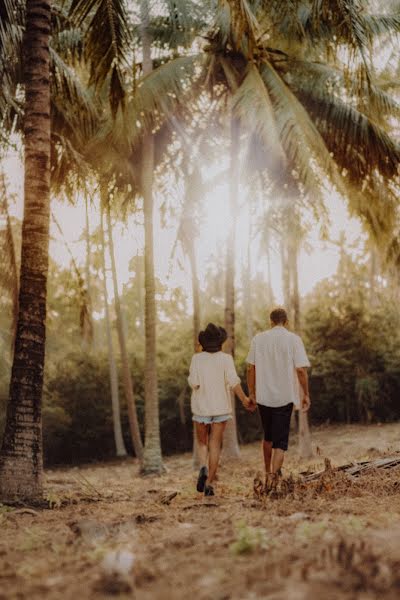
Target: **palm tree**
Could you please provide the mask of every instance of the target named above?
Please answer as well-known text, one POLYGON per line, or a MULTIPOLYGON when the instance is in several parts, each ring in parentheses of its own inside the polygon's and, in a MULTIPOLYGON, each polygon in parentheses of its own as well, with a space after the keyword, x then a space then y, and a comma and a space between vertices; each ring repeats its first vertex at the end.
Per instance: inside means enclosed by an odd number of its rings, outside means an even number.
POLYGON ((111 393, 114 437, 116 452, 117 457, 127 456, 127 454, 123 438, 120 415, 120 409, 118 385, 118 375, 113 346, 110 313, 108 299, 106 261, 105 257, 106 251, 104 228, 104 211, 100 209, 100 226, 101 248, 101 254, 103 277, 103 289, 105 312, 105 320, 107 340, 109 371, 111 393))
POLYGON ((110 208, 107 185, 102 182, 101 189, 102 203, 101 212, 105 211, 107 224, 108 242, 110 254, 112 276, 114 295, 114 302, 118 337, 121 356, 124 388, 128 410, 129 421, 133 446, 137 458, 141 461, 143 457, 143 449, 134 396, 132 379, 127 349, 118 288, 116 264, 115 258, 110 208))
POLYGON ((25 91, 24 124, 25 169, 24 192, 25 205, 22 235, 22 247, 19 294, 19 309, 5 431, 0 456, 0 501, 7 502, 18 500, 35 501, 43 496, 43 465, 41 409, 45 347, 46 293, 47 282, 50 209, 50 51, 51 8, 49 0, 26 0, 26 12, 24 77, 25 91))
MULTIPOLYGON (((239 181, 238 177, 239 171, 238 153, 239 143, 239 125, 233 117, 231 123, 230 156, 230 222, 229 226, 226 250, 225 297, 225 328, 227 332, 227 339, 224 350, 234 356, 235 352, 235 275, 236 253, 236 235, 238 204, 239 181)), ((231 396, 233 408, 233 418, 228 423, 225 430, 223 455, 227 458, 238 458, 240 453, 237 435, 235 397, 233 392, 231 396)))

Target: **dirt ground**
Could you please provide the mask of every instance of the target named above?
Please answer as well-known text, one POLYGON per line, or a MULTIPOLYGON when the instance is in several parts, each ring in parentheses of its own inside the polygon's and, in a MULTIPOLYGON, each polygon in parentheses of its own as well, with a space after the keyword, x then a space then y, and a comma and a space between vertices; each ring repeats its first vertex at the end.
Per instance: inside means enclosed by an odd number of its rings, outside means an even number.
MULTIPOLYGON (((189 454, 166 459, 167 472, 162 477, 140 478, 137 464, 132 460, 116 463, 46 471, 46 494, 52 508, 47 510, 11 509, 0 505, 0 600, 49 598, 82 600, 115 596, 140 600, 183 599, 210 600, 304 600, 369 599, 396 600, 400 597, 400 469, 380 470, 353 480, 341 474, 310 490, 302 488, 282 499, 255 499, 252 482, 261 468, 260 445, 243 447, 241 461, 221 465, 215 498, 205 498, 194 489, 196 477, 189 454)), ((400 452, 400 424, 385 425, 327 427, 313 430, 315 457, 309 461, 299 461, 294 437, 287 456, 285 475, 324 468, 324 457, 329 457, 334 465, 400 452)))

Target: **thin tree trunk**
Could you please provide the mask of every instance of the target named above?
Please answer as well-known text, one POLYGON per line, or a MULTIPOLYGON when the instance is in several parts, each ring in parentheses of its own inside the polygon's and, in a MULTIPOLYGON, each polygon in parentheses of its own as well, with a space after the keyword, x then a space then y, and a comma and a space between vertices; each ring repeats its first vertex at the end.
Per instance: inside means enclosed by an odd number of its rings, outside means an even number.
POLYGON ((24 43, 24 73, 25 95, 24 138, 25 164, 24 193, 25 204, 24 208, 19 295, 19 310, 5 431, 0 456, 0 502, 41 500, 43 493, 43 464, 41 408, 45 354, 47 281, 50 208, 50 64, 49 43, 51 24, 51 8, 49 0, 26 0, 26 27, 24 43))
POLYGON ((284 303, 286 310, 290 318, 292 315, 291 289, 290 282, 290 272, 288 255, 286 245, 287 241, 283 236, 281 239, 280 248, 282 271, 282 282, 284 303))
MULTIPOLYGON (((153 213, 154 209, 153 187, 154 159, 154 139, 150 133, 145 133, 143 139, 142 166, 142 186, 144 205, 145 248, 145 444, 142 470, 143 474, 160 473, 164 470, 162 459, 159 417, 159 407, 156 350, 156 324, 157 316, 155 296, 154 249, 153 213)), ((143 76, 147 75, 152 71, 151 42, 149 31, 150 16, 148 0, 141 0, 141 35, 143 58, 143 76)))
MULTIPOLYGON (((198 336, 200 329, 200 293, 197 269, 196 254, 195 255, 194 241, 191 236, 187 241, 187 249, 189 260, 191 267, 192 292, 193 300, 193 350, 195 354, 198 350, 198 336)), ((194 468, 199 468, 198 446, 196 432, 193 424, 193 448, 192 459, 194 468)))
POLYGON ((299 454, 301 458, 307 459, 312 457, 313 453, 312 449, 310 427, 309 429, 308 413, 300 411, 298 413, 299 417, 298 421, 299 425, 299 454))
POLYGON ((295 332, 300 333, 301 322, 300 321, 300 297, 299 292, 298 269, 298 246, 297 241, 293 239, 290 242, 288 257, 290 276, 292 285, 291 294, 291 305, 293 313, 293 327, 295 332))
POLYGON ((253 308, 251 284, 251 237, 252 239, 251 230, 251 222, 249 225, 249 231, 247 247, 247 263, 243 269, 243 289, 244 307, 246 318, 246 329, 248 341, 249 345, 254 335, 253 322, 253 308))
MULTIPOLYGON (((239 174, 238 154, 239 144, 239 125, 232 117, 231 124, 230 174, 230 205, 231 219, 227 242, 226 263, 225 302, 225 328, 227 332, 226 352, 234 356, 235 350, 235 289, 236 233, 238 198, 239 174)), ((230 459, 239 458, 240 452, 237 435, 236 418, 236 407, 235 396, 232 392, 233 419, 227 422, 224 438, 223 457, 230 459)))
MULTIPOLYGON (((90 262, 91 251, 90 240, 89 208, 87 194, 85 194, 85 243, 86 247, 85 266, 85 272, 88 308, 89 316, 89 322, 92 323, 92 294, 91 285, 90 262)), ((84 347, 89 351, 94 343, 94 331, 93 328, 91 332, 85 331, 83 332, 84 338, 84 347)))
POLYGON ((109 245, 114 295, 114 302, 116 317, 117 330, 121 356, 123 379, 123 383, 127 405, 130 429, 134 451, 137 458, 141 461, 143 456, 143 448, 138 421, 131 373, 122 318, 120 300, 119 298, 115 259, 110 210, 108 199, 106 196, 107 190, 102 189, 102 194, 103 206, 106 212, 109 245))
POLYGON ((106 268, 105 251, 106 253, 105 244, 103 213, 101 209, 101 221, 100 225, 101 239, 102 266, 103 270, 103 289, 105 312, 105 319, 107 340, 109 371, 111 394, 112 404, 113 426, 116 454, 118 457, 126 456, 127 454, 123 437, 121 424, 117 367, 114 352, 112 339, 110 313, 109 308, 107 286, 106 268))
POLYGON ((137 256, 137 264, 136 275, 135 280, 136 278, 136 284, 138 291, 138 301, 139 323, 139 330, 142 335, 144 335, 144 311, 142 289, 143 291, 143 263, 142 256, 137 256))

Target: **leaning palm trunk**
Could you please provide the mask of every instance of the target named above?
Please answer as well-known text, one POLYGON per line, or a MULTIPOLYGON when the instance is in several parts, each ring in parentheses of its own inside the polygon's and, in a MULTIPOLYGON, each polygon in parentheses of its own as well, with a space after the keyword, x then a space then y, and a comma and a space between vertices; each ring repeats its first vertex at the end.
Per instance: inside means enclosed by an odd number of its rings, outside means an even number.
POLYGON ((24 45, 25 57, 24 67, 25 101, 24 131, 25 173, 24 192, 25 202, 23 222, 19 295, 19 309, 5 431, 0 456, 0 502, 40 500, 43 493, 43 463, 41 407, 45 353, 48 257, 50 207, 50 69, 49 40, 51 24, 51 10, 49 0, 26 0, 26 28, 24 45))
POLYGON ((127 405, 130 429, 133 447, 136 457, 141 461, 143 456, 143 449, 140 431, 138 421, 131 374, 122 317, 118 288, 112 231, 110 209, 108 199, 103 196, 108 192, 102 191, 103 208, 105 206, 107 221, 108 237, 110 254, 114 296, 114 302, 116 317, 117 330, 121 356, 123 377, 123 383, 127 405))
MULTIPOLYGON (((142 186, 144 205, 145 251, 145 443, 142 470, 144 474, 151 473, 161 473, 164 469, 162 459, 159 417, 159 406, 156 355, 156 317, 154 258, 153 222, 154 201, 153 196, 154 146, 154 140, 151 133, 145 133, 143 139, 142 170, 142 186)), ((143 76, 147 75, 152 71, 151 42, 149 31, 150 16, 148 0, 141 0, 141 36, 143 56, 143 76)))
POLYGON ((127 454, 123 438, 121 423, 118 384, 118 376, 112 340, 110 313, 109 309, 106 272, 104 225, 103 220, 103 212, 101 209, 101 221, 100 225, 101 241, 102 266, 103 272, 103 289, 105 312, 105 319, 107 340, 109 371, 112 404, 113 426, 116 455, 119 457, 126 456, 127 454))
MULTIPOLYGON (((231 221, 229 230, 227 243, 226 266, 225 303, 225 328, 227 332, 227 338, 225 351, 233 356, 235 351, 235 266, 236 254, 235 250, 236 242, 236 221, 238 198, 238 159, 239 137, 239 127, 236 121, 232 117, 231 126, 231 145, 230 168, 230 199, 231 221)), ((235 400, 235 396, 232 392, 233 419, 229 420, 225 430, 223 456, 230 459, 240 457, 240 451, 237 436, 235 400)))
MULTIPOLYGON (((187 251, 191 268, 192 289, 193 303, 193 348, 195 354, 198 349, 198 336, 200 329, 200 303, 199 282, 198 278, 196 256, 193 237, 189 236, 186 241, 187 245, 187 251)), ((197 437, 195 428, 193 424, 193 454, 192 458, 193 462, 193 467, 196 468, 200 466, 199 462, 197 437)))

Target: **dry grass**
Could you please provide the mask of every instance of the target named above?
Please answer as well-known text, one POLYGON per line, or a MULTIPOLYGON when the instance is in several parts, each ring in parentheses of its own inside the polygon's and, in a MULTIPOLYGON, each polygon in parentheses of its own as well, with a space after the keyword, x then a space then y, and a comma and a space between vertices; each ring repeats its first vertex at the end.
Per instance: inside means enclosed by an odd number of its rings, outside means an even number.
POLYGON ((0 506, 0 600, 38 598, 86 600, 114 596, 147 600, 187 599, 188 593, 195 595, 197 600, 249 600, 260 598, 271 600, 355 600, 397 600, 400 594, 400 470, 379 471, 354 479, 341 472, 327 473, 321 480, 305 486, 298 478, 300 471, 323 469, 325 456, 336 464, 372 458, 400 450, 400 425, 333 427, 316 430, 313 435, 317 457, 304 463, 297 458, 295 441, 288 454, 285 477, 293 483, 276 498, 253 498, 253 480, 262 463, 258 444, 244 448, 241 462, 222 465, 216 496, 207 500, 194 491, 195 475, 188 455, 167 459, 168 472, 159 478, 140 478, 135 461, 51 471, 47 472, 47 497, 52 510, 10 510, 0 506))

